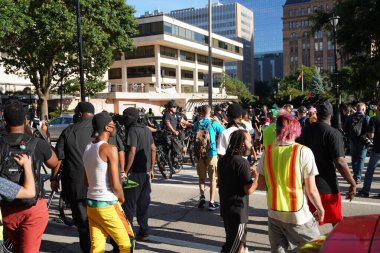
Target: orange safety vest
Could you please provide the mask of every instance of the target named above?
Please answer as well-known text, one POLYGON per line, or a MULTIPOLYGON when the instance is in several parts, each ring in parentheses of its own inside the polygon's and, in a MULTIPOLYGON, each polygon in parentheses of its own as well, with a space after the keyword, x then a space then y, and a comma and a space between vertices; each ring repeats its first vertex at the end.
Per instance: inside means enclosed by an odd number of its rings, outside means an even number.
POLYGON ((264 174, 268 192, 267 195, 267 202, 268 208, 276 211, 293 212, 299 211, 303 206, 304 199, 303 182, 303 178, 299 160, 300 162, 300 148, 303 146, 299 144, 292 144, 294 145, 283 146, 267 145, 265 153, 264 170, 264 174))

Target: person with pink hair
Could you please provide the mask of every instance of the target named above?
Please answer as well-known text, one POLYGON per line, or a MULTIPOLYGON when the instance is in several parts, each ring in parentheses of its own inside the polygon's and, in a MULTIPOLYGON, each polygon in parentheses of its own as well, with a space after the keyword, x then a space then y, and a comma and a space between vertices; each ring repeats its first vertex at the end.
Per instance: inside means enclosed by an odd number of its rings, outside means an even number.
POLYGON ((322 221, 324 218, 324 211, 315 181, 315 177, 318 173, 313 153, 308 147, 296 143, 295 139, 301 135, 301 126, 297 119, 289 113, 285 112, 279 114, 276 123, 276 139, 273 145, 267 145, 264 153, 261 158, 257 168, 259 174, 258 187, 259 190, 267 189, 268 223, 269 238, 271 246, 271 252, 292 252, 302 245, 317 238, 320 235, 317 221, 322 221), (307 197, 317 209, 313 215, 309 210, 307 197))

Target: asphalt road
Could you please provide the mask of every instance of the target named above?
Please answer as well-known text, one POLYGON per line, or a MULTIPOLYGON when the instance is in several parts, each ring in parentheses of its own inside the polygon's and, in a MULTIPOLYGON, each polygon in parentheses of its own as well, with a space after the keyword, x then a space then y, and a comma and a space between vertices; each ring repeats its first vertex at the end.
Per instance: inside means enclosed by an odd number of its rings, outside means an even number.
MULTIPOLYGON (((183 252, 219 252, 225 237, 223 223, 218 211, 210 212, 206 209, 197 209, 199 194, 196 170, 186 165, 184 170, 170 180, 164 180, 160 174, 156 174, 156 179, 153 180, 150 214, 151 237, 149 242, 137 243, 135 252, 164 252, 168 253, 183 252)), ((57 214, 57 199, 54 199, 50 212, 51 219, 43 238, 41 252, 58 252, 63 253, 80 252, 77 234, 75 227, 69 227, 59 222, 57 214)), ((265 192, 256 191, 250 198, 250 218, 248 226, 248 247, 250 251, 261 252, 270 252, 270 247, 267 234, 267 219, 266 196, 265 192)), ((345 217, 357 215, 380 214, 380 200, 373 198, 357 198, 351 202, 343 201, 343 213, 345 217)), ((380 175, 374 175, 373 192, 380 193, 380 175)), ((331 231, 332 225, 325 225, 320 227, 321 233, 325 234, 331 231)), ((349 186, 340 179, 342 193, 344 194, 349 186)), ((112 250, 111 246, 107 244, 107 250, 112 250)), ((205 198, 208 199, 208 191, 205 198)))

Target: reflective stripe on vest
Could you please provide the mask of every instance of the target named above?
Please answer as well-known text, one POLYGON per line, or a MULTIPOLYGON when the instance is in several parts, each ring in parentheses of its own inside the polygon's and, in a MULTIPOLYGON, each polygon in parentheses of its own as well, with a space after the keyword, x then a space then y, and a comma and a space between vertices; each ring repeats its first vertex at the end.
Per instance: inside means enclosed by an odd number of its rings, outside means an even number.
POLYGON ((302 175, 299 161, 300 153, 299 151, 302 146, 298 144, 293 145, 285 146, 279 146, 267 145, 266 150, 264 168, 264 174, 266 183, 268 190, 267 200, 268 208, 277 211, 297 212, 303 207, 304 195, 302 181, 302 175))

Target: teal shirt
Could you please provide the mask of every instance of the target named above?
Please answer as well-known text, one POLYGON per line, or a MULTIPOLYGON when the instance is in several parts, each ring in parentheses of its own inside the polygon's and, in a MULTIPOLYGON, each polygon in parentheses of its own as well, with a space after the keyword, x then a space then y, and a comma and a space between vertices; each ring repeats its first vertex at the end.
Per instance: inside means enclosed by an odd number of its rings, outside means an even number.
MULTIPOLYGON (((218 156, 217 155, 216 146, 217 148, 216 141, 216 136, 220 134, 224 131, 224 128, 219 122, 215 121, 208 127, 208 129, 210 136, 210 150, 208 154, 209 158, 210 157, 218 156)), ((200 128, 204 128, 205 127, 209 124, 212 119, 213 118, 209 118, 201 120, 199 124, 200 128)), ((194 132, 196 133, 198 130, 198 124, 194 124, 194 132)))

